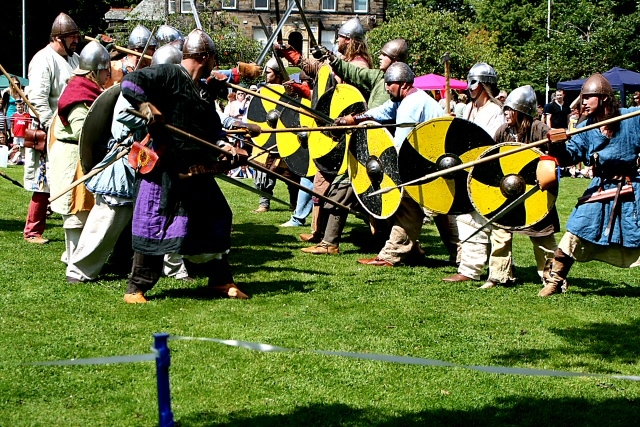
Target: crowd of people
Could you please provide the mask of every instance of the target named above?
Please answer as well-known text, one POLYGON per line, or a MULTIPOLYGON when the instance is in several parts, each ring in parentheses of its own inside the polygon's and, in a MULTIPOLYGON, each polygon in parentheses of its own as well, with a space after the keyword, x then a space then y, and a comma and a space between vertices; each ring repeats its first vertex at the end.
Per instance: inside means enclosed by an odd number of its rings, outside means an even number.
MULTIPOLYGON (((358 201, 348 172, 320 170, 313 176, 296 176, 273 147, 252 167, 246 163, 251 150, 262 150, 253 140, 280 118, 268 117, 263 125, 246 119, 252 97, 274 85, 284 86, 287 97, 312 100, 314 80, 323 66, 329 65, 335 83, 346 83, 358 89, 367 101, 366 109, 334 118, 333 140, 344 141, 346 128, 367 121, 396 124, 420 123, 449 114, 483 128, 496 142, 530 143, 548 137, 551 141, 538 164, 538 183, 543 192, 557 185, 557 167, 576 168, 593 180, 570 217, 566 233, 557 245, 554 235, 561 229, 555 207, 542 221, 516 232, 530 236, 538 272, 544 286, 538 295, 547 296, 566 291, 568 271, 574 261, 598 260, 620 267, 635 267, 640 261, 640 235, 635 212, 640 192, 638 166, 640 121, 637 116, 572 135, 566 133, 630 112, 619 107, 609 82, 598 73, 588 78, 577 101, 568 104, 563 90, 557 90, 542 112, 532 86, 500 91, 497 74, 491 65, 482 62, 473 66, 467 74, 468 91, 439 100, 414 87, 415 74, 406 62, 410 48, 404 39, 389 40, 379 52, 377 69, 365 40, 365 31, 358 18, 349 19, 337 32, 336 51, 320 48, 321 56, 308 58, 289 45, 274 44, 276 55, 263 66, 241 62, 233 69, 219 70, 214 40, 201 29, 184 36, 174 28, 163 24, 155 35, 141 24, 130 33, 126 55, 108 51, 99 37, 77 53, 80 32, 72 17, 62 13, 53 22, 50 41, 29 63, 29 85, 24 95, 17 77, 1 98, 0 143, 11 146, 11 162, 24 162, 24 188, 32 193, 23 235, 26 242, 44 245, 48 207, 62 216, 66 248, 61 257, 69 284, 95 280, 109 261, 129 271, 125 303, 146 303, 146 295, 163 274, 190 281, 184 260, 202 264, 212 296, 245 299, 249 296, 237 287, 227 258, 231 248, 232 212, 215 179, 216 174, 253 178, 260 197, 255 214, 268 213, 277 179, 286 178, 291 218, 282 227, 304 226, 311 215, 310 233, 300 233, 300 239, 313 245, 301 250, 308 255, 337 255, 349 212, 361 212, 383 247, 375 257, 358 259, 361 264, 373 267, 396 267, 426 256, 419 239, 426 214, 433 217, 456 274, 441 279, 446 282, 479 281, 488 266, 487 278, 480 289, 513 284, 516 280, 512 248, 512 230, 492 225, 477 211, 449 215, 431 213, 405 192, 397 210, 387 219, 374 218, 358 201), (108 89, 116 85, 120 92, 112 106, 111 139, 103 142, 106 156, 94 162, 103 171, 80 184, 86 172, 78 147, 91 106, 108 89), (25 131, 36 127, 48 134, 46 149, 25 142, 25 131), (230 93, 227 82, 238 84, 242 78, 252 81, 262 77, 264 82, 230 93), (280 57, 302 70, 297 79, 289 79, 280 57), (166 131, 165 122, 184 130, 185 134, 166 131), (212 148, 195 141, 193 136, 212 141, 212 148), (224 129, 242 129, 244 134, 231 136, 224 129)), ((413 128, 409 126, 396 126, 392 142, 398 153, 413 128)), ((634 103, 640 104, 640 93, 634 94, 634 103)))

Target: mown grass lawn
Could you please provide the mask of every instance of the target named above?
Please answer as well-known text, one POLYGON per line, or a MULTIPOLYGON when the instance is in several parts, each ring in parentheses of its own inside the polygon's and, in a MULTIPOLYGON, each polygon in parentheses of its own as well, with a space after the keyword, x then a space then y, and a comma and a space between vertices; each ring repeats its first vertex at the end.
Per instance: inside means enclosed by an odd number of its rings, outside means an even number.
MULTIPOLYGON (((249 212, 257 206, 257 196, 221 183, 234 212, 232 261, 238 283, 253 297, 249 301, 206 300, 201 291, 207 280, 193 270, 197 281, 188 283, 164 278, 148 295, 152 301, 148 305, 128 306, 122 302, 126 278, 110 274, 93 284, 67 284, 60 257, 65 245, 59 216, 49 221, 46 236, 52 242, 44 247, 23 242, 21 235, 30 194, 0 179, 0 426, 151 426, 158 423, 154 363, 59 367, 30 366, 28 362, 148 353, 155 332, 266 343, 299 350, 285 353, 263 353, 206 342, 170 341, 172 355, 171 378, 173 411, 178 426, 385 426, 496 425, 631 426, 640 421, 640 383, 611 379, 608 374, 640 375, 639 309, 640 283, 637 270, 621 270, 599 263, 576 264, 571 271, 569 293, 545 299, 536 296, 540 287, 529 239, 516 235, 514 248, 519 280, 517 287, 477 290, 478 283, 446 284, 439 279, 456 271, 445 264, 446 256, 433 225, 424 226, 421 241, 428 255, 423 265, 390 269, 360 266, 355 259, 375 254, 367 228, 359 219, 350 218, 339 256, 303 255, 297 235, 309 228, 278 228, 290 213, 279 206, 264 215, 249 212), (491 374, 456 368, 414 366, 319 355, 312 350, 347 351, 438 359, 464 365, 489 365, 597 373, 603 376, 565 378, 491 374)), ((563 225, 588 180, 563 178, 558 206, 563 225)), ((21 166, 3 170, 21 181, 21 166)), ((276 194, 286 200, 286 186, 278 184, 276 194)))

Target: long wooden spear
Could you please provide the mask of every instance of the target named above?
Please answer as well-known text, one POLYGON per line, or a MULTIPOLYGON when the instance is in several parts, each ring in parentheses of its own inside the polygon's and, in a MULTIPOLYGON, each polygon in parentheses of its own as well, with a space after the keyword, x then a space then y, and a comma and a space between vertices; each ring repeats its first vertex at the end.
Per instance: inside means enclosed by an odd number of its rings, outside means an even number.
MULTIPOLYGON (((143 55, 142 53, 123 47, 114 44, 112 48, 123 53, 125 53, 135 55, 140 57, 144 57, 145 59, 152 60, 152 56, 145 54, 143 55)), ((101 41, 97 39, 89 36, 84 35, 84 39, 90 41, 95 41, 99 43, 101 41)))
MULTIPOLYGON (((255 169, 270 174, 278 179, 303 191, 319 199, 345 210, 354 215, 365 219, 369 219, 365 215, 345 205, 307 188, 300 184, 271 170, 262 164, 252 161, 248 161, 247 164, 252 166, 255 169)), ((225 155, 229 155, 230 153, 213 143, 183 130, 172 125, 164 123, 165 124, 159 124, 172 133, 209 147, 225 155)), ((140 114, 137 110, 128 109, 127 112, 140 118, 147 119, 144 115, 140 114)))
POLYGON ((40 121, 40 117, 38 113, 33 106, 29 101, 26 96, 23 92, 18 85, 17 85, 11 80, 11 76, 7 73, 3 66, 0 63, 0 69, 9 82, 12 88, 13 88, 18 92, 22 99, 33 112, 39 123, 40 121))
MULTIPOLYGON (((431 173, 419 178, 401 184, 397 186, 384 188, 373 192, 364 197, 371 197, 380 194, 384 194, 394 190, 394 189, 412 185, 419 185, 427 181, 458 171, 462 170, 503 157, 518 153, 525 150, 543 145, 549 142, 549 138, 545 138, 538 141, 527 144, 521 146, 505 152, 499 153, 469 162, 431 173)), ((567 132, 568 137, 584 132, 602 127, 603 126, 640 115, 640 109, 626 114, 595 123, 590 125, 567 132)))

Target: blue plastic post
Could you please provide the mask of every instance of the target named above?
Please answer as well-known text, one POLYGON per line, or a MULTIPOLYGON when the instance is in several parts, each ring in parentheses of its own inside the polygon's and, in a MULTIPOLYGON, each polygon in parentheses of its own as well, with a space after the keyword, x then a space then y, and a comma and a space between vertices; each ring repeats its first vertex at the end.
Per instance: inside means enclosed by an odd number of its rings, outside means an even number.
POLYGON ((159 427, 173 427, 174 423, 173 414, 171 410, 170 381, 169 383, 170 351, 168 347, 167 342, 169 335, 168 333, 156 333, 154 336, 154 344, 155 348, 158 352, 156 359, 156 369, 158 397, 159 427))

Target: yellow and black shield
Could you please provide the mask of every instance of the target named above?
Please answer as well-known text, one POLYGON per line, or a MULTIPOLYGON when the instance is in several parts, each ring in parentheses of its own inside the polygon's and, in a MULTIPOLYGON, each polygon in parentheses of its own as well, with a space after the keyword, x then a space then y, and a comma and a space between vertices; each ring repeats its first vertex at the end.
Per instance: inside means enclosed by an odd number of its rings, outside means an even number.
MULTIPOLYGON (((536 177, 536 169, 542 152, 534 148, 524 150, 474 166, 468 176, 468 190, 473 207, 484 217, 489 220, 499 213, 513 201, 526 192, 537 186, 536 177)), ((511 230, 517 230, 529 227, 543 220, 553 208, 557 197, 557 186, 551 190, 537 192, 493 223, 497 226, 511 230)), ((481 154, 480 158, 511 151, 524 145, 516 142, 509 142, 493 146, 481 154)))
MULTIPOLYGON (((481 153, 494 144, 492 137, 478 125, 466 120, 449 116, 430 120, 415 127, 404 142, 398 154, 398 159, 400 174, 403 183, 415 180, 429 174, 477 159, 481 153)), ((420 205, 433 212, 443 214, 459 214, 471 212, 473 208, 467 190, 468 171, 464 170, 432 179, 422 184, 404 187, 408 194, 420 205)))
MULTIPOLYGON (((351 136, 348 132, 338 140, 334 140, 329 133, 319 132, 311 132, 309 136, 309 148, 311 157, 320 171, 329 173, 342 174, 347 172, 347 150, 351 136)), ((330 89, 319 99, 315 109, 333 119, 350 114, 356 114, 366 111, 366 102, 360 91, 353 86, 346 84, 339 84, 334 88, 330 89)), ((316 121, 317 126, 324 126, 327 124, 316 121)))
MULTIPOLYGON (((352 134, 349 149, 349 174, 354 191, 362 206, 374 217, 380 219, 387 219, 395 213, 400 204, 403 192, 402 188, 396 188, 390 192, 371 197, 367 195, 381 188, 398 186, 401 182, 398 167, 398 158, 396 149, 393 143, 393 137, 387 129, 383 128, 377 129, 357 129, 352 134)), ((365 122, 372 124, 378 124, 375 122, 365 122)))

